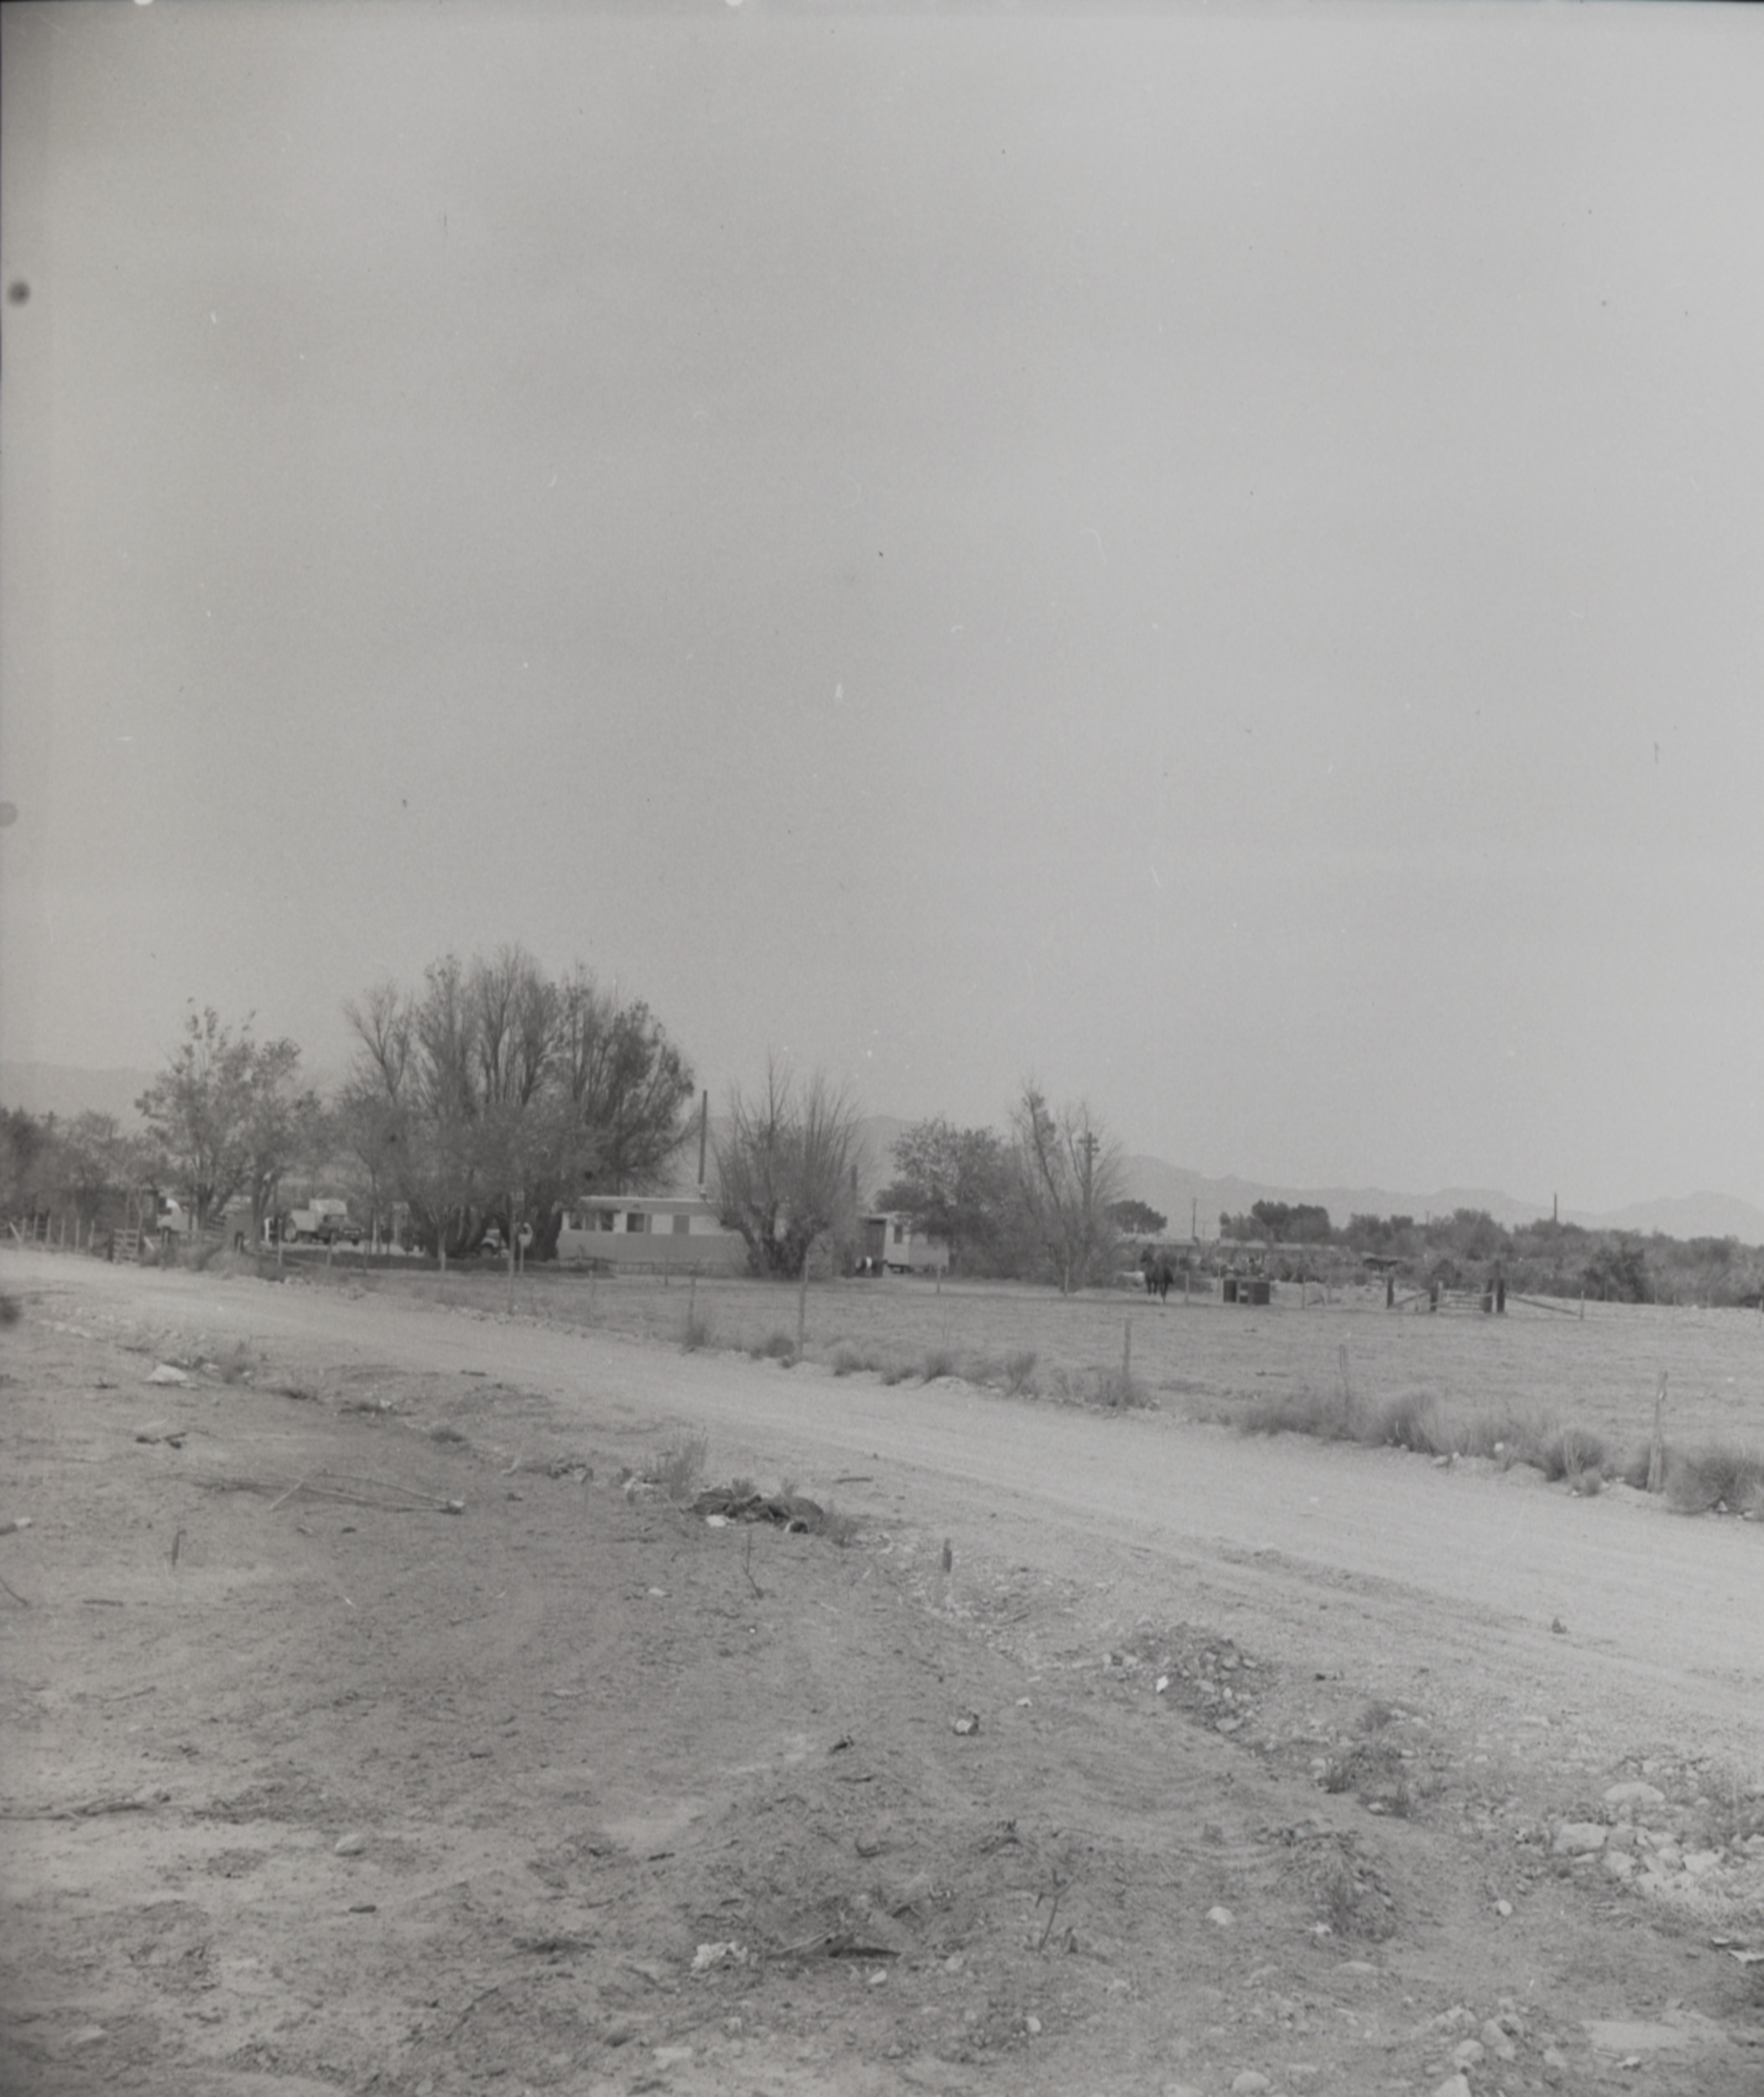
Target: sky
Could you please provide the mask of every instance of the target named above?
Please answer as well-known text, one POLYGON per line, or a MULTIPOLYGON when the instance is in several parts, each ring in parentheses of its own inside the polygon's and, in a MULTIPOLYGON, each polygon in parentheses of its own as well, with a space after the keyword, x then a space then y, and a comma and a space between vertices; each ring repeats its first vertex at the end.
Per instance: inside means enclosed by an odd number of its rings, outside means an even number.
POLYGON ((1490 1186, 1585 1210, 1711 1187, 1764 1204, 1764 9, 1632 4, 1044 7, 519 4, 519 0, 62 0, 1 10, 0 1057, 93 1067, 158 1064, 193 1006, 296 1038, 319 1074, 345 1067, 346 998, 507 941, 648 1001, 717 1099, 778 1057, 845 1082, 869 1111, 999 1126, 1025 1080, 1090 1106, 1127 1150, 1285 1185, 1490 1186))

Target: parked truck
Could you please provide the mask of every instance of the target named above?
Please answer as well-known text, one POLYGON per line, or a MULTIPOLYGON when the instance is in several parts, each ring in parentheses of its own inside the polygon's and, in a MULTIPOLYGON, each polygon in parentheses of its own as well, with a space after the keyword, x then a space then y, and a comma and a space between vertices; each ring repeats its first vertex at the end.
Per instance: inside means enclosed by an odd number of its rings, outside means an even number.
POLYGON ((286 1212, 284 1235, 286 1243, 359 1244, 363 1236, 361 1226, 350 1217, 346 1201, 333 1198, 317 1198, 307 1207, 286 1212))

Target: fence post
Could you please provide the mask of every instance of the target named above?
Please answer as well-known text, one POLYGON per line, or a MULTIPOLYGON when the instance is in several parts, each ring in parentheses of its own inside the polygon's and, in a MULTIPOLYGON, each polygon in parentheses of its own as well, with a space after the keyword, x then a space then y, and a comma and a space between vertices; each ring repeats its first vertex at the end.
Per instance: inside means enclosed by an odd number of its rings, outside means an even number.
POLYGON ((1650 1449, 1647 1489, 1649 1493, 1659 1492, 1663 1487, 1665 1454, 1663 1437, 1663 1411, 1668 1384, 1668 1372, 1663 1369, 1659 1375, 1655 1402, 1652 1439, 1650 1449))

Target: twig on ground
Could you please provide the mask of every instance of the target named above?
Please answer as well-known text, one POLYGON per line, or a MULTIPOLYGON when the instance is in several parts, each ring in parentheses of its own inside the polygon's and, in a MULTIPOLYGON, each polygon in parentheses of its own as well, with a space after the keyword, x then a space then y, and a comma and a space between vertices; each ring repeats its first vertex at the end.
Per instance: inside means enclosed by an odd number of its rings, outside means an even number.
MULTIPOLYGON (((1047 1923, 1037 1947, 1038 1952, 1044 1950, 1052 1932, 1066 1885, 1056 1881, 1052 1897, 1052 1903, 1047 1923)), ((1038 1906, 1041 1899, 1048 1897, 1038 1896, 1038 1906)))
POLYGON ((3 1579, 0 1579, 0 1586, 18 1605, 28 1608, 32 1605, 27 1599, 11 1588, 3 1579))

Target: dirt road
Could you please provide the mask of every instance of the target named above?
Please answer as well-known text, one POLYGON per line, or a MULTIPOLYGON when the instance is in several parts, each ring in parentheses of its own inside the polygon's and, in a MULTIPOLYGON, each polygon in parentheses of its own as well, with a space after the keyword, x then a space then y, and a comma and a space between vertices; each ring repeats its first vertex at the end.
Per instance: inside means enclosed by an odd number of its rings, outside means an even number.
POLYGON ((1756 2096, 1764 2052, 1764 1801, 1756 1529, 1675 1517, 1618 1489, 1579 1501, 1527 1473, 1234 1434, 1163 1412, 1119 1414, 617 1339, 330 1284, 124 1269, 44 1256, 0 1267, 24 1313, 0 1344, 0 2097, 630 2097, 1215 2096, 1252 2090, 1309 2097, 1756 2096), (846 1519, 793 1530, 709 1512, 661 1458, 704 1439, 709 1479, 794 1485, 846 1519))
POLYGON ((960 1562, 1024 1564, 1108 1585, 1117 1613, 1168 1614, 1171 1573, 1181 1571, 1184 1593, 1247 1612, 1246 1633, 1273 1655, 1395 1687, 1425 1675, 1431 1696, 1474 1709, 1496 1730, 1564 1715, 1610 1750, 1694 1730, 1711 1751, 1764 1776, 1764 1541, 1750 1524, 1683 1518, 1620 1486, 1583 1501, 1524 1470, 1461 1462, 1445 1470, 1406 1453, 1239 1436, 1157 1413, 1112 1415, 1012 1400, 954 1383, 897 1387, 717 1353, 695 1355, 366 1294, 46 1261, 13 1267, 100 1293, 113 1314, 230 1340, 292 1345, 357 1366, 384 1359, 438 1371, 476 1371, 545 1395, 611 1445, 638 1454, 674 1424, 707 1432, 716 1470, 789 1475, 818 1486, 858 1472, 870 1482, 837 1489, 855 1513, 875 1507, 950 1538, 960 1562))

